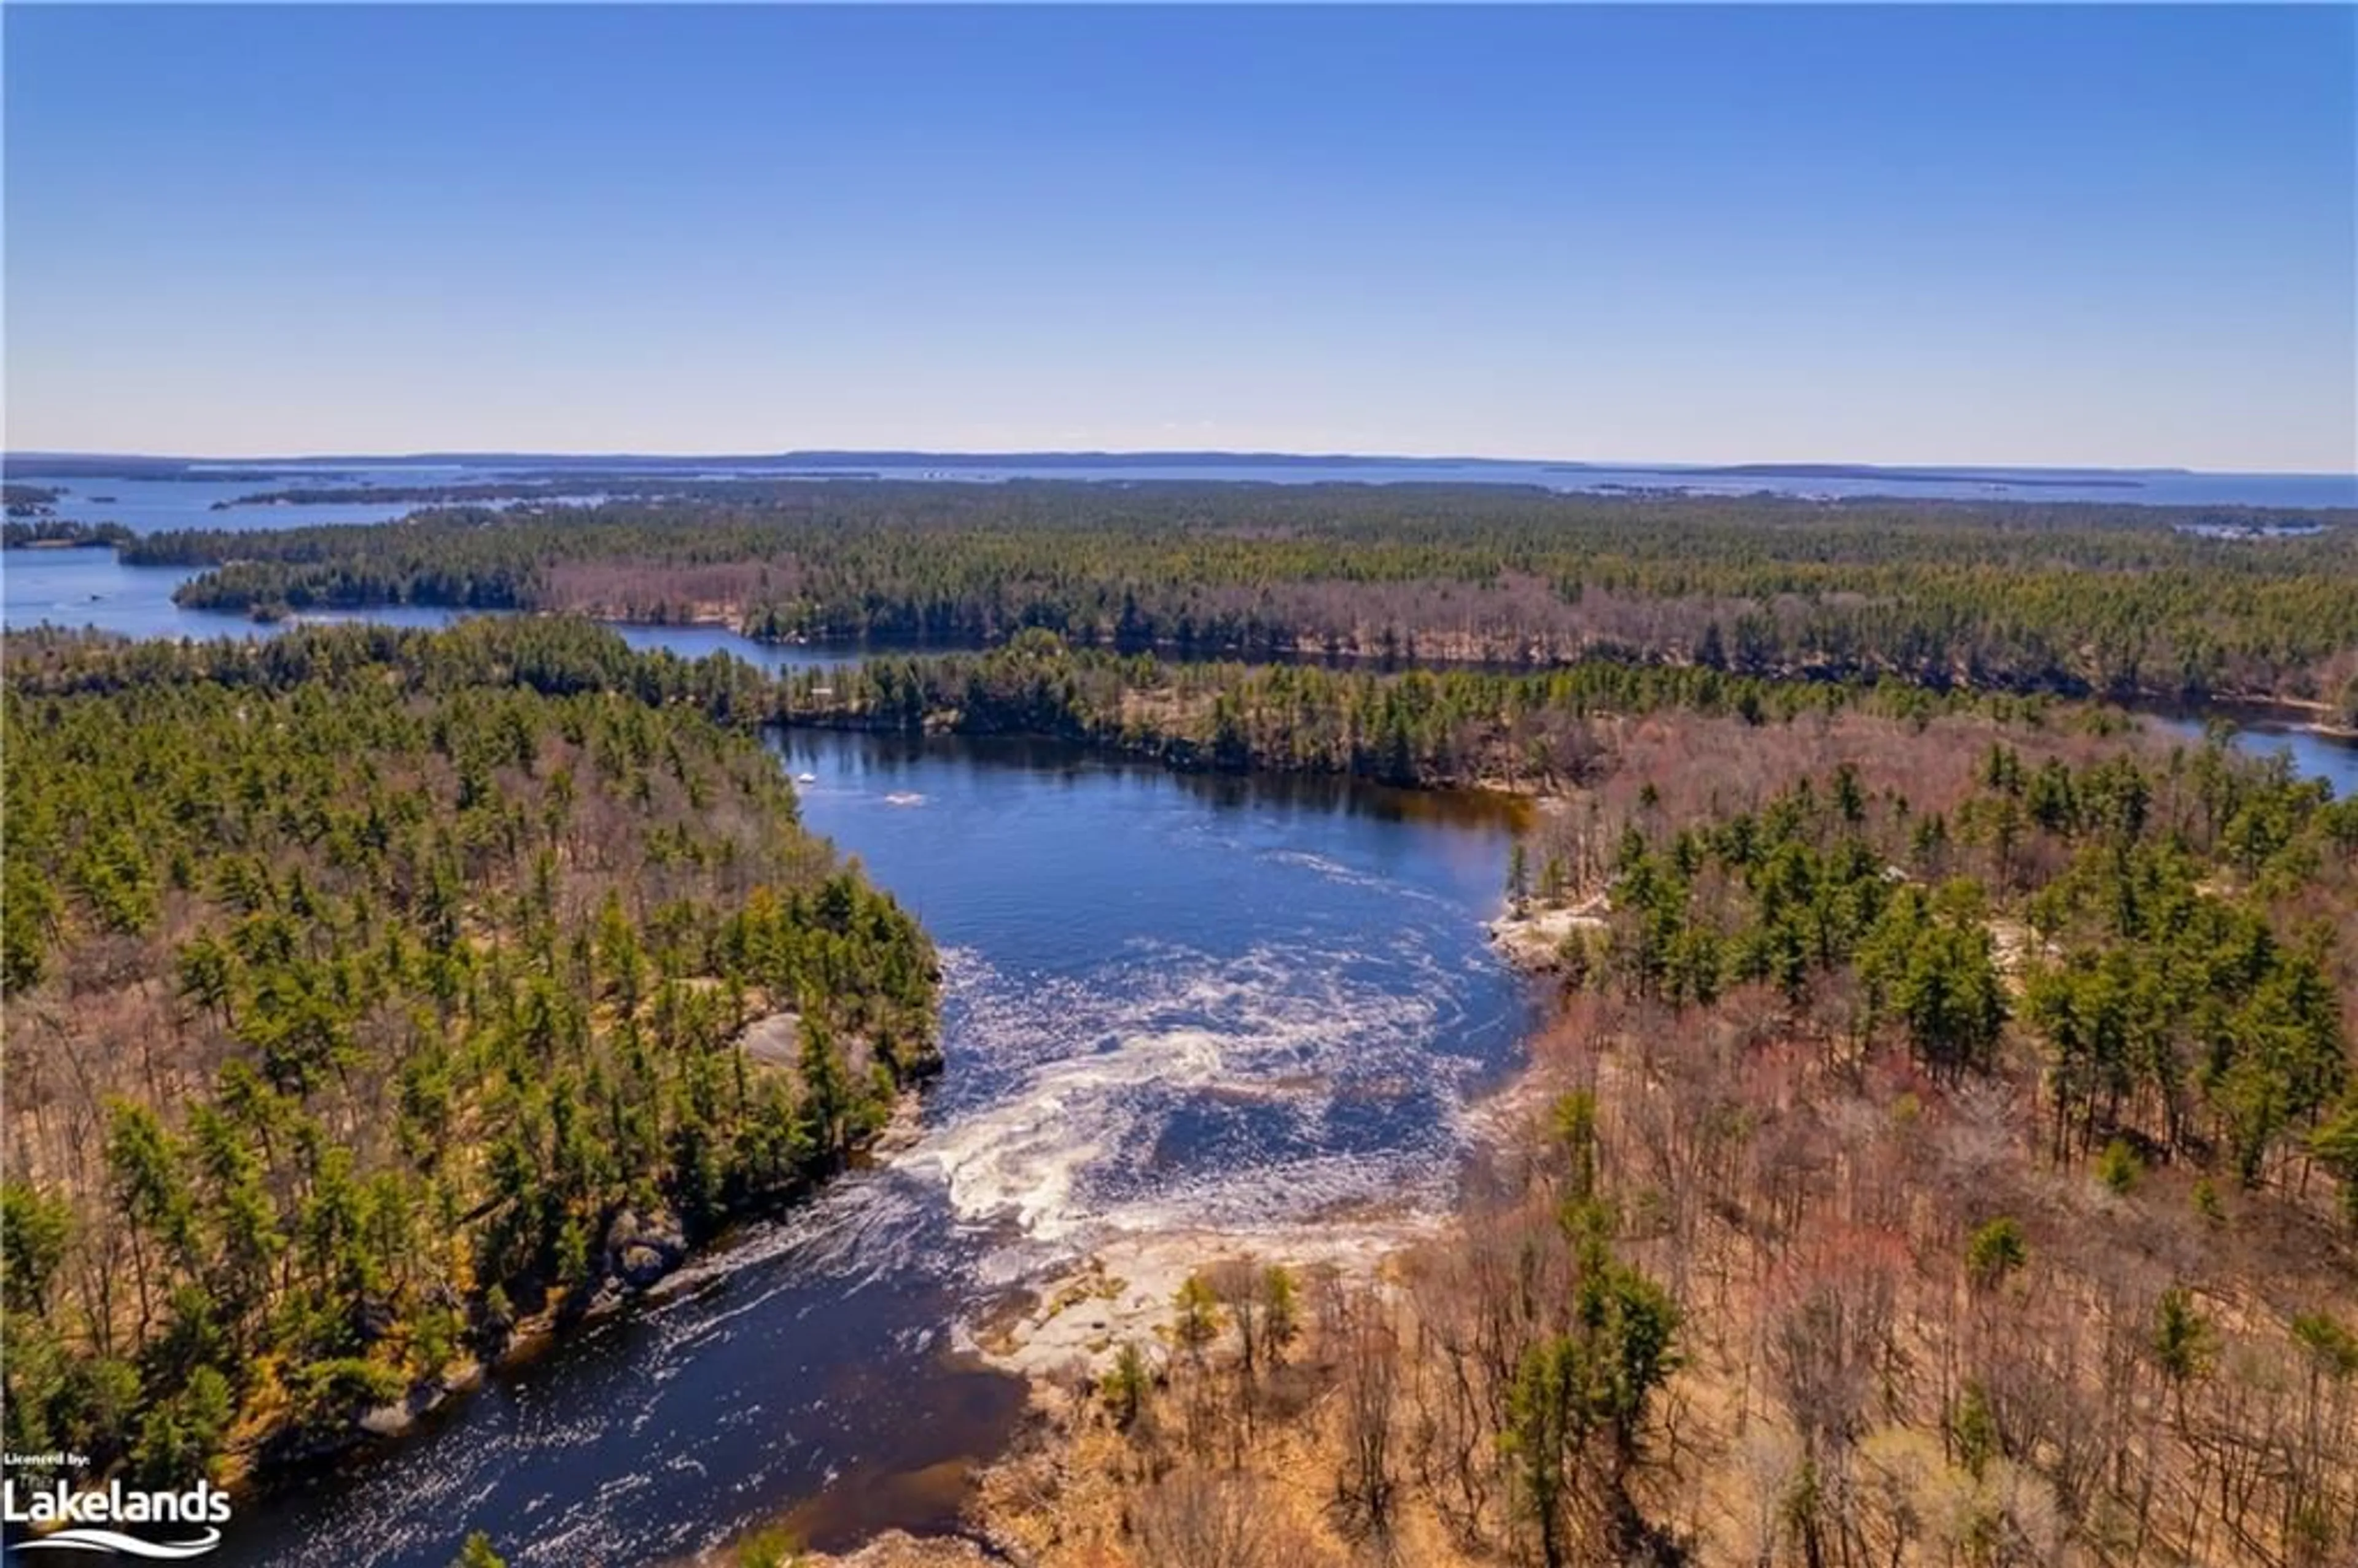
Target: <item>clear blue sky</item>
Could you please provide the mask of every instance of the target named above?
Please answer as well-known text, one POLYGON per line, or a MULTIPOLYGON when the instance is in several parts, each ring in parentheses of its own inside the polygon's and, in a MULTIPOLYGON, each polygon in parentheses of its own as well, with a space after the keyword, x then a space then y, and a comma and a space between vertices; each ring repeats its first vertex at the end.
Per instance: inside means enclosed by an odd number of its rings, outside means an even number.
POLYGON ((2076 463, 2351 471, 2358 460, 2358 13, 2350 8, 795 9, 761 8, 63 9, 5 7, 7 445, 213 454, 447 449, 742 452, 802 447, 1257 448, 1645 460, 2076 463))

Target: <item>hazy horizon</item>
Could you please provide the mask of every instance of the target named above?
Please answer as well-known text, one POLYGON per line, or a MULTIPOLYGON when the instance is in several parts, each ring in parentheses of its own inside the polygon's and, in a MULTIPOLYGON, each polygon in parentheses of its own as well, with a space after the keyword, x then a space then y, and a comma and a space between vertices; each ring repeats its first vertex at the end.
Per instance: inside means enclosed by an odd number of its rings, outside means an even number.
POLYGON ((516 460, 609 463, 621 461, 751 463, 841 459, 913 458, 994 461, 1027 458, 1060 460, 1099 460, 1118 463, 1150 463, 1159 460, 1271 460, 1292 463, 1558 466, 1609 471, 1824 468, 1865 470, 2181 474, 2231 476, 2358 478, 2358 468, 2303 470, 2218 469, 2161 464, 2025 463, 1922 460, 1859 461, 1838 457, 1750 458, 1669 460, 1536 454, 1488 455, 1462 452, 1319 451, 1240 448, 930 448, 903 444, 871 447, 784 447, 735 450, 628 447, 607 449, 500 449, 298 450, 265 449, 232 452, 153 451, 124 449, 5 449, 0 460, 19 467, 39 460, 274 466, 348 464, 424 465, 516 460))

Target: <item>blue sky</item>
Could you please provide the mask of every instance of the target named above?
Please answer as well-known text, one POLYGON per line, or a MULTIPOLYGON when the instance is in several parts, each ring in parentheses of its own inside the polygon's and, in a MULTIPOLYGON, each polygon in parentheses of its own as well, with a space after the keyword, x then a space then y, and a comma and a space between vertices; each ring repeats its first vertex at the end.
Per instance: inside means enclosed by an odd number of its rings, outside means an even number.
POLYGON ((215 454, 449 449, 741 451, 810 447, 1252 448, 1642 460, 2072 463, 2352 471, 2358 462, 2358 12, 2349 8, 797 9, 760 7, 52 8, 5 7, 7 445, 215 454))

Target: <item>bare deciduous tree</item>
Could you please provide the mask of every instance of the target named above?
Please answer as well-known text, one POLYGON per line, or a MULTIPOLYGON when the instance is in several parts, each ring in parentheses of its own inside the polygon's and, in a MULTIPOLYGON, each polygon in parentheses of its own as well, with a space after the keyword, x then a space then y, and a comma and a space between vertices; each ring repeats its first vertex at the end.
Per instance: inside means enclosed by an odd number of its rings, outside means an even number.
POLYGON ((1260 1486, 1249 1476, 1236 1473, 1216 1473, 1190 1465, 1172 1472, 1141 1494, 1136 1511, 1137 1530, 1143 1568, 1274 1568, 1277 1559, 1260 1486))

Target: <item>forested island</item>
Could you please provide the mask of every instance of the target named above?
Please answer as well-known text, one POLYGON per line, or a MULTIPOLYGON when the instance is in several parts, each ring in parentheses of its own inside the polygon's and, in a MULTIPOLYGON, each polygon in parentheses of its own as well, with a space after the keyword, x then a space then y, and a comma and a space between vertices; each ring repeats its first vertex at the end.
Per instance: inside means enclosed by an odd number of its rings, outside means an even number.
POLYGON ((63 492, 55 489, 17 482, 0 483, 0 503, 10 519, 47 517, 63 492))
POLYGON ((178 596, 184 606, 265 614, 398 604, 573 612, 622 621, 723 623, 773 641, 842 638, 936 647, 993 644, 1030 627, 1053 631, 1077 645, 1195 656, 1347 658, 1399 663, 1547 665, 1595 656, 1696 665, 1749 676, 1819 679, 1889 674, 1920 685, 2192 700, 2226 696, 2300 703, 2348 718, 2358 700, 2358 520, 2345 514, 2065 503, 1566 495, 1503 486, 1011 482, 983 486, 736 481, 590 506, 441 507, 394 524, 276 531, 159 533, 124 546, 125 561, 205 568, 178 596))
POLYGON ((30 519, 12 518, 0 526, 0 548, 11 549, 102 546, 122 549, 132 544, 136 536, 122 524, 110 522, 91 523, 40 515, 30 519))
POLYGON ((330 1450, 430 1404, 536 1325, 564 1322, 651 1283, 741 1217, 766 1211, 822 1180, 878 1131, 903 1090, 936 1069, 934 954, 914 920, 800 828, 793 788, 749 736, 673 696, 680 663, 633 655, 611 634, 574 622, 513 620, 427 635, 358 628, 297 632, 267 643, 160 644, 51 633, 11 634, 5 647, 5 913, 0 978, 6 989, 5 1441, 17 1453, 69 1449, 161 1486, 330 1450))

